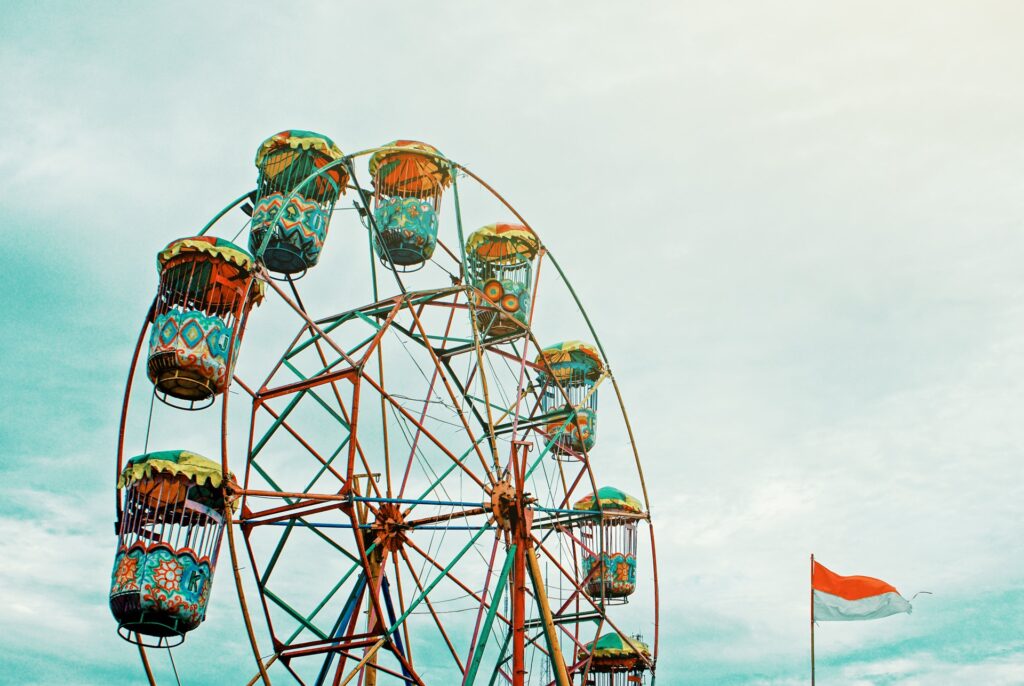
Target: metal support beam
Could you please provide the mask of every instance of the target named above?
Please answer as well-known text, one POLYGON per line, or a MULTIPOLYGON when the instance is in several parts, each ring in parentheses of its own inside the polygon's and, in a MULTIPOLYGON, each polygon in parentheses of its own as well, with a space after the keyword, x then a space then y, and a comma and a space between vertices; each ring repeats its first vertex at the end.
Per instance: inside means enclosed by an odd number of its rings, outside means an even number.
POLYGON ((551 663, 555 678, 555 683, 559 686, 570 686, 563 655, 561 651, 547 596, 546 589, 536 554, 532 547, 528 547, 526 552, 530 574, 534 589, 536 601, 541 614, 545 636, 549 651, 551 663))
POLYGON ((481 661, 483 657, 493 622, 497 613, 499 601, 504 591, 517 548, 514 544, 509 550, 496 584, 494 593, 492 594, 491 603, 481 630, 478 644, 474 647, 472 659, 464 681, 464 686, 473 686, 481 661))

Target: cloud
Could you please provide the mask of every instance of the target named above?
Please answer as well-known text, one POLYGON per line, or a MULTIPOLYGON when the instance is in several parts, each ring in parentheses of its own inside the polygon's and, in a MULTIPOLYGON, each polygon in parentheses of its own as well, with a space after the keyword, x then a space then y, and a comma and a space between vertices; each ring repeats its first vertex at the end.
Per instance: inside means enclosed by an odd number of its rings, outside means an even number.
MULTIPOLYGON (((253 148, 268 133, 293 125, 326 130, 348 151, 405 135, 426 138, 484 175, 525 212, 563 264, 603 339, 636 429, 657 528, 662 601, 662 679, 667 683, 788 683, 805 677, 807 555, 812 551, 840 572, 879 575, 905 591, 932 590, 910 618, 826 630, 830 663, 850 683, 935 683, 1012 682, 1021 651, 945 653, 961 619, 989 644, 1020 628, 1019 619, 992 616, 985 592, 1012 592, 1024 558, 1015 524, 1024 513, 1011 487, 1019 478, 1024 360, 1020 167, 1019 6, 996 2, 970 7, 792 2, 635 7, 612 3, 482 9, 468 4, 392 9, 323 2, 293 11, 249 5, 91 8, 87 16, 47 2, 3 10, 4 142, 0 147, 1 199, 7 237, 1 272, 5 402, 1 466, 10 483, 0 515, 2 595, 15 599, 1 620, 24 672, 43 670, 48 659, 88 663, 101 683, 135 671, 134 656, 115 640, 102 595, 112 550, 111 465, 123 374, 154 283, 153 253, 170 239, 189 232, 254 182, 253 148), (50 654, 41 648, 52 629, 62 639, 50 654), (882 645, 899 653, 863 655, 882 645)), ((316 311, 337 311, 369 299, 363 252, 354 260, 350 224, 336 224, 322 268, 302 285, 316 311)), ((250 664, 228 578, 221 577, 205 634, 238 664, 250 664)), ((252 326, 241 362, 259 371, 296 330, 269 302, 252 326)), ((605 413, 595 463, 603 480, 631 480, 626 442, 605 413)), ((187 430, 158 405, 153 442, 215 443, 209 417, 190 417, 187 430)), ((578 338, 582 323, 553 288, 538 321, 545 338, 578 338)), ((616 611, 650 635, 650 569, 643 597, 616 611)), ((182 658, 214 684, 219 665, 197 640, 182 658)), ((142 445, 147 397, 133 404, 130 445, 142 445)), ((478 197, 466 219, 483 223, 508 213, 478 197)))
POLYGON ((1020 683, 1021 675, 1024 671, 1024 650, 1019 643, 1003 646, 994 646, 991 654, 971 664, 964 664, 926 652, 914 653, 905 657, 872 662, 847 664, 840 670, 844 683, 871 686, 882 686, 886 684, 898 684, 910 686, 926 686, 948 684, 986 683, 996 686, 1007 686, 1020 683))

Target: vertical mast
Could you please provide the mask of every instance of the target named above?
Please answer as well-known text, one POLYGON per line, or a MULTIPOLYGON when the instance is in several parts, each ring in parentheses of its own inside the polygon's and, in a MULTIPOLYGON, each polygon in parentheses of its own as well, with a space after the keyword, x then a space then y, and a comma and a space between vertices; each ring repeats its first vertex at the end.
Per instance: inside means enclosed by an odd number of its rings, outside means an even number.
POLYGON ((512 598, 513 602, 512 612, 513 648, 513 686, 524 686, 526 673, 525 664, 526 555, 525 548, 530 544, 524 493, 526 464, 526 454, 525 447, 520 451, 520 446, 513 442, 512 453, 512 466, 515 479, 515 517, 512 523, 513 541, 515 545, 512 598))
POLYGON ((814 602, 813 594, 814 590, 813 586, 814 572, 814 555, 811 553, 810 560, 811 564, 810 605, 810 644, 811 666, 811 686, 815 686, 815 655, 814 632, 814 602))

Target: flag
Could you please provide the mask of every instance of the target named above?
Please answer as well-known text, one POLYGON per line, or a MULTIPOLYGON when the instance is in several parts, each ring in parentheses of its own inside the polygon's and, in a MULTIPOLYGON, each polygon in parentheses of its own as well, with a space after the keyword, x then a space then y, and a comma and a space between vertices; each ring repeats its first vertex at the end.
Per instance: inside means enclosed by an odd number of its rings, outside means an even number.
POLYGON ((878 579, 862 576, 840 576, 817 562, 813 562, 812 574, 813 617, 814 621, 851 621, 877 619, 904 612, 911 613, 912 607, 892 585, 878 579))

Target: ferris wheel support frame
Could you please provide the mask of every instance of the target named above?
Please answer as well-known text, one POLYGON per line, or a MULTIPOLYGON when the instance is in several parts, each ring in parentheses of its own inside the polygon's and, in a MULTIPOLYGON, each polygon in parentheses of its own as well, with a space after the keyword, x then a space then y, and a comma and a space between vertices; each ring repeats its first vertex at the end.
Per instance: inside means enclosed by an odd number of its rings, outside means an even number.
MULTIPOLYGON (((650 514, 650 501, 634 433, 617 379, 610 372, 610 363, 608 363, 611 380, 627 431, 642 489, 645 508, 649 518, 650 514)), ((657 658, 660 634, 660 611, 658 573, 655 536, 653 526, 647 526, 651 543, 654 601, 654 629, 653 648, 654 662, 657 658)), ((584 318, 588 329, 607 364, 608 357, 592 322, 578 295, 555 257, 546 247, 542 247, 543 252, 550 255, 551 261, 584 318)), ((509 210, 523 225, 532 230, 528 221, 499 193, 484 180, 462 164, 453 163, 455 167, 461 170, 485 188, 509 210)), ((652 669, 652 686, 655 681, 652 669)), ((460 230, 460 243, 462 239, 460 230)))
MULTIPOLYGON (((485 584, 482 594, 478 596, 466 587, 466 591, 480 602, 477 616, 476 629, 474 629, 474 638, 470 646, 464 667, 455 649, 440 623, 427 595, 432 588, 443 578, 456 578, 449 575, 451 569, 461 556, 465 554, 471 544, 467 544, 439 575, 425 587, 421 584, 420 580, 416 577, 407 553, 402 549, 403 559, 413 573, 420 594, 409 606, 405 608, 404 595, 400 593, 399 596, 402 607, 401 619, 391 623, 387 630, 373 646, 365 652, 363 657, 341 683, 347 685, 362 668, 372 661, 374 657, 381 647, 388 646, 390 652, 394 654, 402 665, 403 672, 406 677, 411 673, 418 684, 422 682, 411 668, 411 663, 407 662, 400 649, 396 648, 390 637, 401 624, 405 631, 405 645, 411 649, 408 633, 408 627, 402 623, 417 605, 425 601, 439 628, 448 647, 464 675, 463 683, 472 684, 486 645, 486 633, 496 617, 501 616, 497 609, 497 599, 503 590, 504 583, 511 582, 512 606, 512 617, 504 620, 510 624, 505 640, 505 644, 499 654, 499 661, 491 680, 491 684, 501 670, 502 658, 509 642, 514 638, 512 660, 512 683, 516 686, 523 684, 525 680, 524 649, 527 639, 526 632, 525 609, 526 598, 528 594, 526 580, 529 576, 535 588, 535 592, 542 618, 543 632, 549 650, 543 652, 547 653, 552 662, 555 673, 555 683, 561 686, 568 686, 569 682, 565 663, 562 659, 562 654, 558 644, 558 630, 565 634, 578 647, 582 647, 577 636, 575 636, 563 626, 555 624, 552 619, 551 610, 544 601, 546 597, 543 592, 543 585, 539 570, 539 563, 534 547, 540 548, 545 555, 576 587, 572 597, 565 603, 576 602, 578 606, 581 597, 592 605, 600 617, 598 629, 606 622, 622 635, 624 635, 607 616, 603 609, 603 605, 598 605, 583 590, 583 584, 576 584, 572 577, 558 562, 552 554, 543 544, 542 540, 533 535, 525 521, 526 516, 532 516, 532 512, 527 509, 523 494, 523 485, 529 474, 533 472, 539 462, 550 446, 543 451, 531 468, 527 470, 527 461, 525 457, 526 445, 518 446, 514 442, 510 458, 512 471, 516 476, 516 512, 520 517, 520 521, 515 522, 510 531, 511 537, 507 540, 510 545, 504 567, 502 573, 498 575, 497 581, 502 588, 497 587, 492 597, 496 600, 490 604, 486 603, 488 585, 485 584), (487 610, 487 615, 484 625, 485 632, 481 639, 480 646, 477 642, 477 630, 481 628, 480 624, 485 606, 487 610), (473 669, 471 680, 469 669, 473 669), (520 447, 523 452, 520 458, 520 447)), ((323 356, 321 344, 325 342, 350 363, 351 367, 325 379, 306 379, 289 385, 295 388, 280 387, 276 389, 268 389, 264 387, 255 392, 233 374, 229 374, 228 386, 224 391, 221 419, 221 456, 222 472, 225 477, 228 473, 228 452, 227 437, 228 393, 231 381, 236 380, 254 400, 254 408, 261 405, 270 412, 274 414, 265 401, 277 396, 286 394, 300 387, 310 388, 314 386, 329 383, 336 395, 338 391, 335 384, 342 379, 347 378, 354 383, 352 414, 353 421, 357 418, 359 391, 361 381, 365 381, 374 387, 375 391, 381 394, 382 415, 387 400, 391 400, 399 411, 405 413, 403 408, 387 395, 384 389, 383 368, 379 369, 379 385, 370 377, 364 374, 364 370, 346 355, 345 351, 335 344, 319 325, 319 322, 314 322, 308 315, 289 276, 289 281, 295 298, 294 302, 275 281, 269 278, 265 268, 258 266, 258 274, 261 279, 266 281, 291 308, 300 315, 304 322, 304 330, 308 331, 312 338, 312 342, 320 353, 326 366, 327 360, 323 356)), ((236 522, 229 512, 227 523, 229 542, 229 548, 232 560, 233 574, 243 616, 246 626, 248 636, 258 668, 258 673, 249 684, 261 679, 267 686, 271 683, 266 668, 282 655, 282 649, 276 648, 272 656, 265 661, 261 658, 258 642, 249 615, 248 608, 239 571, 238 557, 234 537, 234 524, 239 523, 245 534, 247 525, 242 521, 236 522)), ((493 484, 502 471, 498 458, 497 446, 495 442, 495 422, 491 411, 492 405, 490 401, 485 377, 481 373, 481 381, 483 388, 484 400, 483 404, 487 416, 486 420, 487 432, 478 439, 473 440, 472 446, 477 452, 483 462, 487 474, 492 478, 487 479, 493 484), (493 459, 495 472, 491 472, 489 467, 483 459, 483 455, 480 449, 480 443, 485 437, 489 437, 489 446, 493 459)), ((533 285, 533 292, 527 324, 524 328, 528 339, 536 345, 537 344, 530 331, 529 326, 532 322, 540 276, 540 267, 545 256, 548 256, 580 311, 586 323, 587 327, 603 357, 607 360, 604 349, 588 314, 580 301, 579 297, 566 277, 564 272, 555 257, 546 246, 541 245, 538 254, 537 275, 533 285)), ((349 172, 361 200, 366 203, 367 194, 360 186, 352 162, 355 157, 379 151, 390 150, 388 149, 401 150, 398 148, 381 147, 383 148, 374 148, 345 156, 313 172, 296 187, 289 195, 282 208, 278 211, 270 225, 274 227, 283 214, 288 201, 295 197, 304 186, 333 167, 344 166, 349 172)), ((629 417, 623 402, 622 394, 616 379, 612 374, 609 367, 606 373, 611 379, 628 434, 637 470, 643 491, 644 503, 647 514, 645 520, 650 518, 650 503, 634 435, 629 417)), ((134 352, 126 390, 118 441, 118 473, 121 469, 124 443, 124 436, 129 397, 134 371, 137 366, 142 345, 152 312, 152 307, 144 323, 134 352)), ((465 166, 443 158, 451 167, 455 171, 460 171, 474 180, 489 192, 513 214, 523 225, 532 231, 528 223, 510 203, 485 181, 465 166)), ((377 302, 381 304, 389 302, 394 305, 388 319, 388 325, 394 317, 404 304, 413 314, 415 324, 426 341, 426 332, 414 309, 409 305, 407 292, 400 276, 396 271, 392 270, 402 295, 377 302)), ((654 583, 654 651, 653 656, 648 662, 652 669, 657 657, 659 632, 658 606, 657 561, 654 532, 649 525, 654 583)), ((385 615, 385 609, 382 605, 379 592, 382 576, 378 574, 376 579, 371 580, 367 595, 371 605, 371 613, 381 622, 385 616, 394 617, 394 612, 389 610, 389 615, 385 615)), ((460 245, 461 259, 460 277, 464 278, 465 248, 460 207, 458 201, 458 191, 457 174, 452 174, 452 183, 456 206, 455 213, 460 245)), ((458 393, 450 386, 448 377, 442 370, 442 364, 451 371, 447 360, 441 360, 430 346, 426 345, 435 364, 431 387, 432 393, 438 376, 440 376, 450 396, 454 399, 458 393)), ((253 190, 240 196, 217 214, 205 225, 199 235, 204 234, 220 219, 228 212, 246 199, 253 197, 253 190)), ((243 327, 241 312, 242 306, 241 303, 232 328, 231 343, 228 350, 228 368, 231 369, 232 357, 238 353, 233 347, 240 334, 240 323, 243 327)), ((351 486, 351 477, 357 453, 361 453, 356 440, 351 440, 348 449, 348 472, 349 476, 345 482, 343 491, 348 491, 351 486)), ((471 346, 476 354, 478 366, 482 369, 482 350, 481 337, 476 325, 476 316, 470 317, 473 330, 473 341, 471 346)), ((363 544, 361 536, 355 536, 356 542, 359 552, 359 562, 368 570, 371 566, 368 553, 374 546, 367 547, 363 544)), ((380 230, 372 214, 367 212, 372 246, 374 236, 388 254, 388 249, 382 240, 380 230)), ((513 359, 520 364, 519 374, 521 387, 527 366, 535 366, 526 361, 524 348, 523 356, 513 359)), ((408 419, 419 425, 416 435, 417 442, 422 434, 437 444, 437 439, 430 435, 421 422, 416 422, 412 416, 407 416, 408 419)), ((151 684, 155 684, 144 648, 140 645, 139 650, 146 672, 151 684)), ((355 507, 348 508, 352 528, 358 528, 365 525, 358 520, 355 507)), ((259 491, 246 488, 236 490, 235 497, 242 497, 260 494, 259 491)), ((388 326, 384 325, 378 331, 377 335, 363 361, 369 357, 371 351, 380 341, 380 337, 388 326)), ((301 493, 286 494, 279 492, 274 492, 274 495, 280 497, 309 498, 311 494, 301 493)), ((521 414, 517 409, 512 420, 513 435, 516 435, 521 414)), ((257 253, 257 258, 265 250, 272 232, 267 232, 257 253)), ((469 297, 466 304, 461 307, 475 313, 476 308, 473 298, 469 297)), ((396 500, 392 498, 392 485, 390 481, 390 469, 388 469, 387 501, 396 500)), ((456 308, 453 301, 445 336, 447 337, 456 308)), ((490 528, 487 524, 477 531, 471 542, 475 543, 481 534, 490 528)), ((345 662, 345 651, 339 651, 339 674, 345 662)), ((453 459, 454 463, 449 470, 461 465, 461 461, 456 455, 448 455, 453 459)), ((468 432, 470 429, 466 417, 460 412, 460 418, 468 432)), ((590 665, 590 658, 588 655, 583 673, 585 679, 590 665)), ((583 469, 573 483, 578 482, 589 469, 583 469)), ((398 556, 392 556, 392 561, 396 569, 398 569, 398 556)), ((472 472, 468 472, 480 486, 484 486, 472 472)), ((374 663, 374 669, 379 669, 386 672, 390 671, 374 663)), ((398 496, 404 492, 406 484, 404 479, 398 496)), ((250 288, 256 275, 255 273, 249 276, 250 288)), ((455 256, 447 247, 443 246, 446 252, 454 258, 455 256)), ((386 552, 381 563, 382 568, 387 562, 386 552)), ((556 522, 552 529, 565 529, 556 522)), ((596 490, 592 473, 588 475, 592 484, 596 490)), ((497 546, 500 536, 496 536, 494 552, 496 552, 497 546)), ((516 407, 523 399, 521 393, 516 402, 516 407)), ((118 514, 120 518, 120 501, 118 498, 117 503, 118 514)), ((376 296, 377 281, 374 277, 374 291, 376 296)), ((473 411, 477 413, 476 406, 472 404, 473 411)), ((455 290, 464 291, 467 287, 463 287, 455 290)), ((383 430, 387 431, 386 418, 383 430)), ((458 384, 458 380, 453 374, 453 380, 458 384)), ((431 559, 432 564, 441 566, 431 559)), ((278 361, 278 368, 284 360, 278 361)), ((579 665, 573 665, 574 672, 579 665)), ((559 613, 567 607, 563 606, 559 611, 559 613)), ((460 387, 460 391, 464 394, 465 390, 460 387)), ((406 481, 408 477, 408 470, 406 470, 406 481)), ((543 508, 534 508, 541 512, 543 508)), ((301 329, 297 337, 302 335, 301 329)), ((285 663, 286 667, 291 671, 290 667, 285 663)), ((562 510, 567 513, 572 510, 562 510)), ((557 511, 549 508, 551 512, 557 511)), ((478 420, 483 418, 478 415, 478 420)), ((301 630, 301 625, 296 634, 301 630)), ((371 251, 371 263, 373 257, 371 251)), ((513 338, 520 334, 514 334, 513 338)), ((262 603, 266 603, 265 597, 262 603)), ((381 367, 384 362, 380 361, 381 367)), ((386 458, 390 460, 389 454, 386 458)), ((367 480, 372 483, 372 479, 367 480)), ((252 553, 250 548, 250 558, 252 553)))

